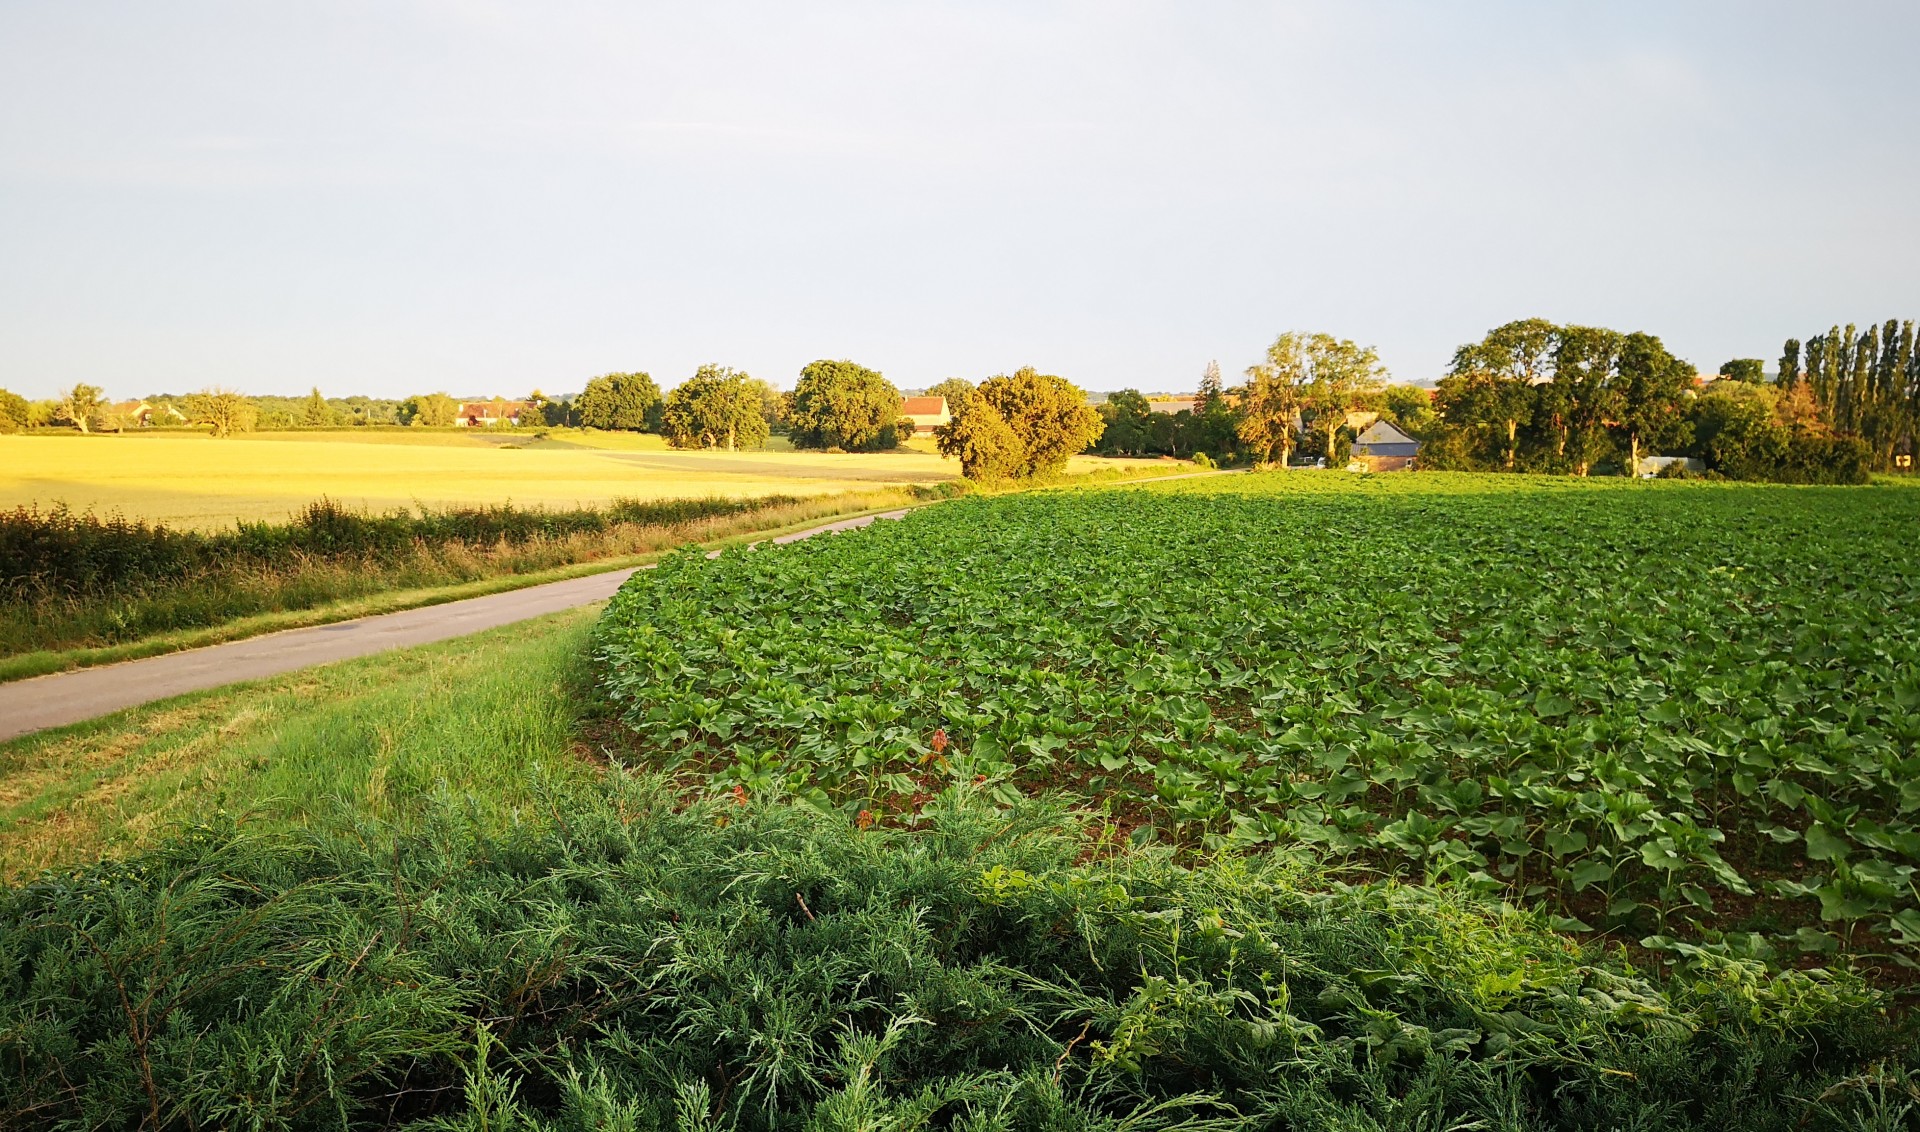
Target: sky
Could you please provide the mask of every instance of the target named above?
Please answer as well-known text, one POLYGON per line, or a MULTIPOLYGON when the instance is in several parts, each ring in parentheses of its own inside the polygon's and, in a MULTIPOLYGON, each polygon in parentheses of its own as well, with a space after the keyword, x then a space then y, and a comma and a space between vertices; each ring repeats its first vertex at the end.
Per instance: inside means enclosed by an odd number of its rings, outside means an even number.
POLYGON ((1522 316, 1649 331, 1703 371, 1848 321, 1920 316, 1920 3, 1328 1, 1324 2, 457 3, 434 0, 155 4, 0 1, 0 386, 36 398, 83 380, 120 396, 221 386, 257 393, 512 395, 576 390, 598 372, 644 370, 669 387, 711 361, 787 386, 810 359, 852 357, 906 388, 1035 366, 1091 389, 1189 390, 1211 358, 1234 380, 1282 330, 1322 331, 1375 346, 1397 381, 1433 381, 1458 345, 1522 316))

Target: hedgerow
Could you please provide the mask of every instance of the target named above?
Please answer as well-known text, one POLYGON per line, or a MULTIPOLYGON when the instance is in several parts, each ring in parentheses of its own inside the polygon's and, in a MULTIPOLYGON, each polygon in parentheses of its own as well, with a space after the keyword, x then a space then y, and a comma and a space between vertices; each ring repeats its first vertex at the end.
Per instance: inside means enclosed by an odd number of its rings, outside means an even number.
POLYGON ((0 596, 15 599, 49 593, 100 595, 191 574, 243 566, 270 567, 297 559, 395 561, 425 549, 453 546, 480 547, 602 533, 621 526, 666 526, 797 503, 792 496, 739 499, 721 497, 660 500, 616 500, 601 508, 521 508, 506 504, 378 513, 357 510, 326 499, 311 502, 284 523, 240 521, 232 529, 207 532, 177 529, 115 514, 76 513, 58 505, 45 511, 23 506, 0 514, 0 596))
POLYGON ((940 795, 915 829, 866 828, 781 802, 712 801, 681 809, 659 781, 615 776, 604 788, 549 798, 550 819, 490 834, 449 806, 418 836, 370 827, 274 835, 204 827, 137 859, 47 876, 0 895, 0 1125, 37 1128, 828 1129, 1248 1130, 1293 1127, 1703 1128, 1898 1127, 1920 1095, 1913 1033, 1888 1022, 1874 993, 1843 978, 1768 975, 1740 960, 1673 984, 1571 945, 1530 918, 1449 890, 1332 884, 1285 856, 1226 857, 1186 866, 1160 847, 1135 850, 1050 803, 997 806, 959 786, 940 795))
POLYGON ((171 631, 201 628, 262 614, 305 609, 397 590, 437 587, 655 551, 678 544, 878 504, 892 506, 932 491, 891 488, 855 495, 614 501, 597 508, 522 508, 509 505, 371 513, 321 499, 283 523, 243 522, 219 531, 182 530, 116 515, 22 508, 0 513, 0 655, 124 643, 171 631))

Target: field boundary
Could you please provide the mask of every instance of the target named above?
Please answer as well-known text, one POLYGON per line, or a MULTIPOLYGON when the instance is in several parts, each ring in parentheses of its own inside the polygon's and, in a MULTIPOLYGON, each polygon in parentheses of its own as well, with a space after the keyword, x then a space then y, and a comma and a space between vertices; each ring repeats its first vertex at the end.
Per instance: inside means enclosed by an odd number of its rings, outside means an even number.
MULTIPOLYGON (((330 624, 479 597, 648 564, 692 545, 714 550, 769 539, 832 522, 900 509, 900 501, 881 505, 832 512, 774 526, 744 530, 718 538, 682 544, 656 551, 594 560, 523 574, 498 576, 444 586, 391 591, 302 610, 266 613, 199 629, 180 630, 122 644, 53 651, 37 651, 0 659, 0 686, 20 680, 165 655, 244 640, 271 633, 330 624)), ((1011 493, 1062 488, 1119 486, 1233 473, 1233 469, 1171 474, 1152 467, 1137 474, 1111 476, 1103 472, 1085 473, 1013 489, 1011 493)))
POLYGON ((898 503, 836 512, 640 554, 600 559, 524 574, 498 576, 445 586, 393 591, 307 609, 262 614, 206 628, 178 631, 123 644, 61 651, 25 653, 0 660, 0 684, 231 643, 273 633, 320 626, 491 595, 650 564, 690 546, 720 549, 775 537, 819 525, 899 509, 898 503))

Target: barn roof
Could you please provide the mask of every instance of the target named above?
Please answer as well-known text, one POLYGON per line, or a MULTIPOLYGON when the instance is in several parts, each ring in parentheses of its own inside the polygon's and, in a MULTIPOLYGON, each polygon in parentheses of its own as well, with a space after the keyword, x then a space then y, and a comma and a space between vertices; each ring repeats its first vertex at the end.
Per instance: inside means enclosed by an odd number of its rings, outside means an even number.
POLYGON ((942 396, 903 397, 900 411, 903 415, 914 416, 936 416, 947 411, 946 399, 942 396))

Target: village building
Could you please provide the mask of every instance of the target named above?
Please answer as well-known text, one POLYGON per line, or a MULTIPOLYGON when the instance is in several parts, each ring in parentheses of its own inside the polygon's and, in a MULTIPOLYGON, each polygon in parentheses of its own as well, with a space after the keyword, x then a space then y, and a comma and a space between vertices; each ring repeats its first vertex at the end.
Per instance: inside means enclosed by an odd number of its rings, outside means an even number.
POLYGON ((454 422, 458 427, 487 427, 503 425, 519 425, 521 416, 532 407, 526 402, 495 399, 484 401, 463 401, 458 404, 454 422))
POLYGON ((1351 454, 1357 459, 1364 459, 1377 471, 1406 470, 1414 466, 1421 443, 1387 420, 1376 420, 1356 437, 1351 454))
POLYGON ((918 396, 902 398, 899 416, 912 422, 914 435, 930 434, 935 429, 951 422, 951 414, 944 396, 918 396))

